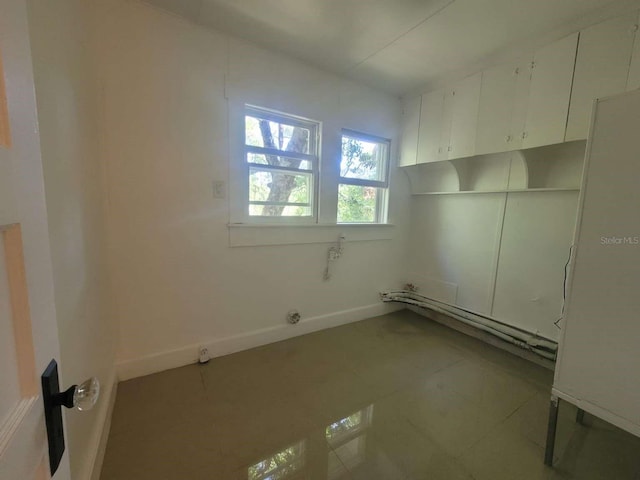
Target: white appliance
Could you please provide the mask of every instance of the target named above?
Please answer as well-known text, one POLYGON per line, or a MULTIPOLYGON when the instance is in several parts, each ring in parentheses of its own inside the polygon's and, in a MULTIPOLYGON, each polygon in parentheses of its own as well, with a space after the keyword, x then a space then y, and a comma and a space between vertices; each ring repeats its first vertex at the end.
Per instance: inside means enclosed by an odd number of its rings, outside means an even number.
POLYGON ((546 458, 548 466, 552 463, 558 400, 566 401, 635 435, 640 436, 640 107, 640 90, 596 100, 587 152, 570 272, 568 277, 564 319, 552 395, 546 458))

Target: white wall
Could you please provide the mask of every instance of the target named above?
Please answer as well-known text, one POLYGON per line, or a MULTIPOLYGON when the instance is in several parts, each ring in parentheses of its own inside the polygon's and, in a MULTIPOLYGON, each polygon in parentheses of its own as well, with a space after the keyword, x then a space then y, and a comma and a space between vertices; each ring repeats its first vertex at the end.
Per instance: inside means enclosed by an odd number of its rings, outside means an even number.
POLYGON ((430 296, 439 291, 425 284, 444 282, 455 285, 455 292, 449 295, 445 295, 448 291, 441 292, 438 300, 449 302, 477 312, 489 315, 491 310, 493 288, 505 194, 478 195, 417 196, 413 199, 411 208, 412 225, 411 229, 408 270, 411 281, 420 288, 422 294, 430 296))
POLYGON ((559 338, 560 331, 554 324, 561 316, 565 264, 568 260, 572 242, 578 204, 579 191, 533 192, 510 194, 506 206, 495 288, 492 316, 516 326, 555 340, 559 338))
MULTIPOLYGON (((577 190, 503 193, 485 193, 413 196, 411 202, 411 221, 407 271, 409 280, 420 288, 422 294, 493 318, 554 340, 559 337, 559 329, 553 324, 561 315, 563 296, 564 268, 569 256, 577 211, 578 189, 584 154, 584 142, 574 142, 513 153, 473 158, 467 166, 482 167, 476 171, 459 166, 461 190, 496 191, 511 189, 534 188, 569 187, 577 190), (511 156, 525 169, 514 182, 514 163, 511 167, 511 175, 497 168, 497 163, 511 156), (479 175, 483 171, 491 175, 479 175)), ((420 179, 412 180, 415 188, 428 184, 420 179)), ((416 172, 413 176, 428 175, 428 171, 416 172)))
POLYGON ((92 376, 98 376, 103 386, 102 398, 94 410, 82 414, 72 411, 66 413, 67 440, 73 479, 88 479, 91 474, 109 404, 108 400, 115 377, 116 326, 110 310, 107 276, 102 177, 98 151, 99 146, 97 98, 92 70, 88 3, 81 0, 62 0, 47 2, 29 1, 29 16, 49 227, 56 309, 61 351, 61 381, 64 388, 92 376))
MULTIPOLYGON (((292 307, 300 310, 304 319, 321 317, 314 324, 316 328, 385 311, 379 302, 378 291, 401 286, 408 197, 406 179, 393 168, 390 213, 392 240, 376 240, 346 243, 344 256, 335 265, 334 277, 328 283, 322 280, 328 244, 316 244, 231 248, 229 244, 229 199, 213 199, 211 185, 212 180, 230 180, 232 168, 244 160, 234 153, 234 142, 238 142, 238 107, 247 102, 323 121, 323 169, 339 161, 339 133, 342 126, 397 140, 400 108, 398 100, 220 33, 202 28, 144 4, 107 0, 97 30, 103 110, 101 128, 105 135, 104 152, 108 189, 109 256, 120 338, 118 355, 124 378, 196 359, 196 346, 254 333, 272 332, 271 340, 298 333, 309 327, 285 325, 285 315, 292 307)), ((321 195, 336 195, 336 188, 324 184, 321 195)))

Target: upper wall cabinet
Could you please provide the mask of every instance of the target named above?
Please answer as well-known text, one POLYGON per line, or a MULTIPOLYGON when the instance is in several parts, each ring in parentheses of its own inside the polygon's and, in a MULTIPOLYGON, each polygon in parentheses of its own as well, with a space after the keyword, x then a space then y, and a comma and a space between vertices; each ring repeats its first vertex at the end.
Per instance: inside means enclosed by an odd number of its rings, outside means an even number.
POLYGON ((578 35, 577 33, 541 49, 531 58, 509 64, 498 66, 483 72, 478 122, 476 154, 493 153, 552 144, 564 141, 571 91, 578 35))
POLYGON ((441 143, 445 93, 442 89, 428 93, 422 96, 422 101, 420 119, 421 117, 418 140, 418 163, 426 163, 439 160, 441 152, 441 143))
POLYGON ((446 160, 450 158, 451 146, 451 133, 453 113, 454 106, 455 90, 453 89, 449 89, 444 92, 443 107, 443 111, 441 117, 441 127, 440 144, 438 160, 446 160))
POLYGON ((405 101, 404 106, 402 124, 402 135, 400 153, 400 157, 398 162, 398 166, 406 166, 415 165, 417 161, 418 141, 418 133, 420 125, 421 97, 417 97, 405 101))
POLYGON ((483 72, 478 118, 476 149, 476 154, 487 154, 510 150, 516 148, 514 144, 520 137, 526 119, 522 119, 518 126, 515 113, 518 96, 523 97, 525 101, 525 115, 528 96, 529 73, 527 68, 526 74, 522 75, 523 69, 521 63, 511 63, 497 66, 483 72), (521 83, 526 80, 526 88, 522 89, 521 83), (524 91, 524 95, 520 92, 524 91))
POLYGON ((627 85, 627 91, 634 90, 640 88, 640 35, 637 31, 640 24, 640 18, 636 19, 636 25, 635 27, 636 33, 634 42, 634 46, 630 68, 629 73, 627 85))
POLYGON ((595 99, 625 91, 636 33, 638 17, 635 13, 617 17, 593 26, 581 32, 578 49, 566 136, 566 141, 586 139, 588 135, 592 109, 595 99))
POLYGON ((536 52, 531 68, 531 80, 525 127, 522 136, 522 148, 529 148, 564 142, 571 92, 578 39, 578 32, 558 41, 553 43, 536 52))
POLYGON ((475 148, 482 74, 479 73, 456 83, 451 89, 439 90, 423 95, 418 144, 418 163, 427 163, 440 160, 470 156, 475 155, 475 148))
POLYGON ((585 139, 588 135, 592 106, 595 99, 628 90, 640 88, 640 36, 638 32, 639 12, 616 17, 564 38, 540 49, 533 55, 511 63, 497 66, 467 78, 445 89, 425 94, 405 107, 405 125, 402 166, 531 148, 585 139))
POLYGON ((453 101, 451 119, 451 131, 448 149, 448 158, 460 158, 474 155, 476 150, 476 135, 478 124, 478 116, 482 78, 482 73, 478 73, 463 80, 457 83, 453 92, 453 101))

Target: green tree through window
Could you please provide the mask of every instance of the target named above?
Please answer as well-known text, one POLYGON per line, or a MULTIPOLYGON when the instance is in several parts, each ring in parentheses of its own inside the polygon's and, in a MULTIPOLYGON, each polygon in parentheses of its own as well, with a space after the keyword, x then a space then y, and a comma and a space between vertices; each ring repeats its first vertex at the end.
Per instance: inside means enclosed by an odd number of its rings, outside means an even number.
POLYGON ((318 168, 317 146, 318 123, 253 107, 247 107, 245 118, 245 142, 246 158, 249 168, 249 215, 254 216, 271 217, 314 216, 315 185, 318 168))
POLYGON ((345 131, 342 136, 342 152, 340 168, 340 182, 338 190, 338 207, 337 220, 341 223, 372 223, 384 221, 384 213, 386 196, 389 141, 379 139, 354 132, 345 131))

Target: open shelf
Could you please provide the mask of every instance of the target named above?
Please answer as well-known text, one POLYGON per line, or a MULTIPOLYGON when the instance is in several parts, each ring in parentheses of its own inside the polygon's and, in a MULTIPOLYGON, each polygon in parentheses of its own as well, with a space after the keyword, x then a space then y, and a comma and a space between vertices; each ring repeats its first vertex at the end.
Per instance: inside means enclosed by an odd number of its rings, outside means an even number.
POLYGON ((576 141, 526 150, 509 152, 415 165, 402 169, 407 173, 411 186, 411 195, 455 195, 501 193, 542 192, 579 191, 580 187, 586 145, 586 141, 576 141))
POLYGON ((478 194, 514 193, 543 192, 577 191, 581 190, 577 187, 569 187, 565 188, 542 188, 520 189, 498 190, 476 190, 454 191, 430 192, 424 192, 411 194, 416 196, 425 195, 445 195, 478 194))

